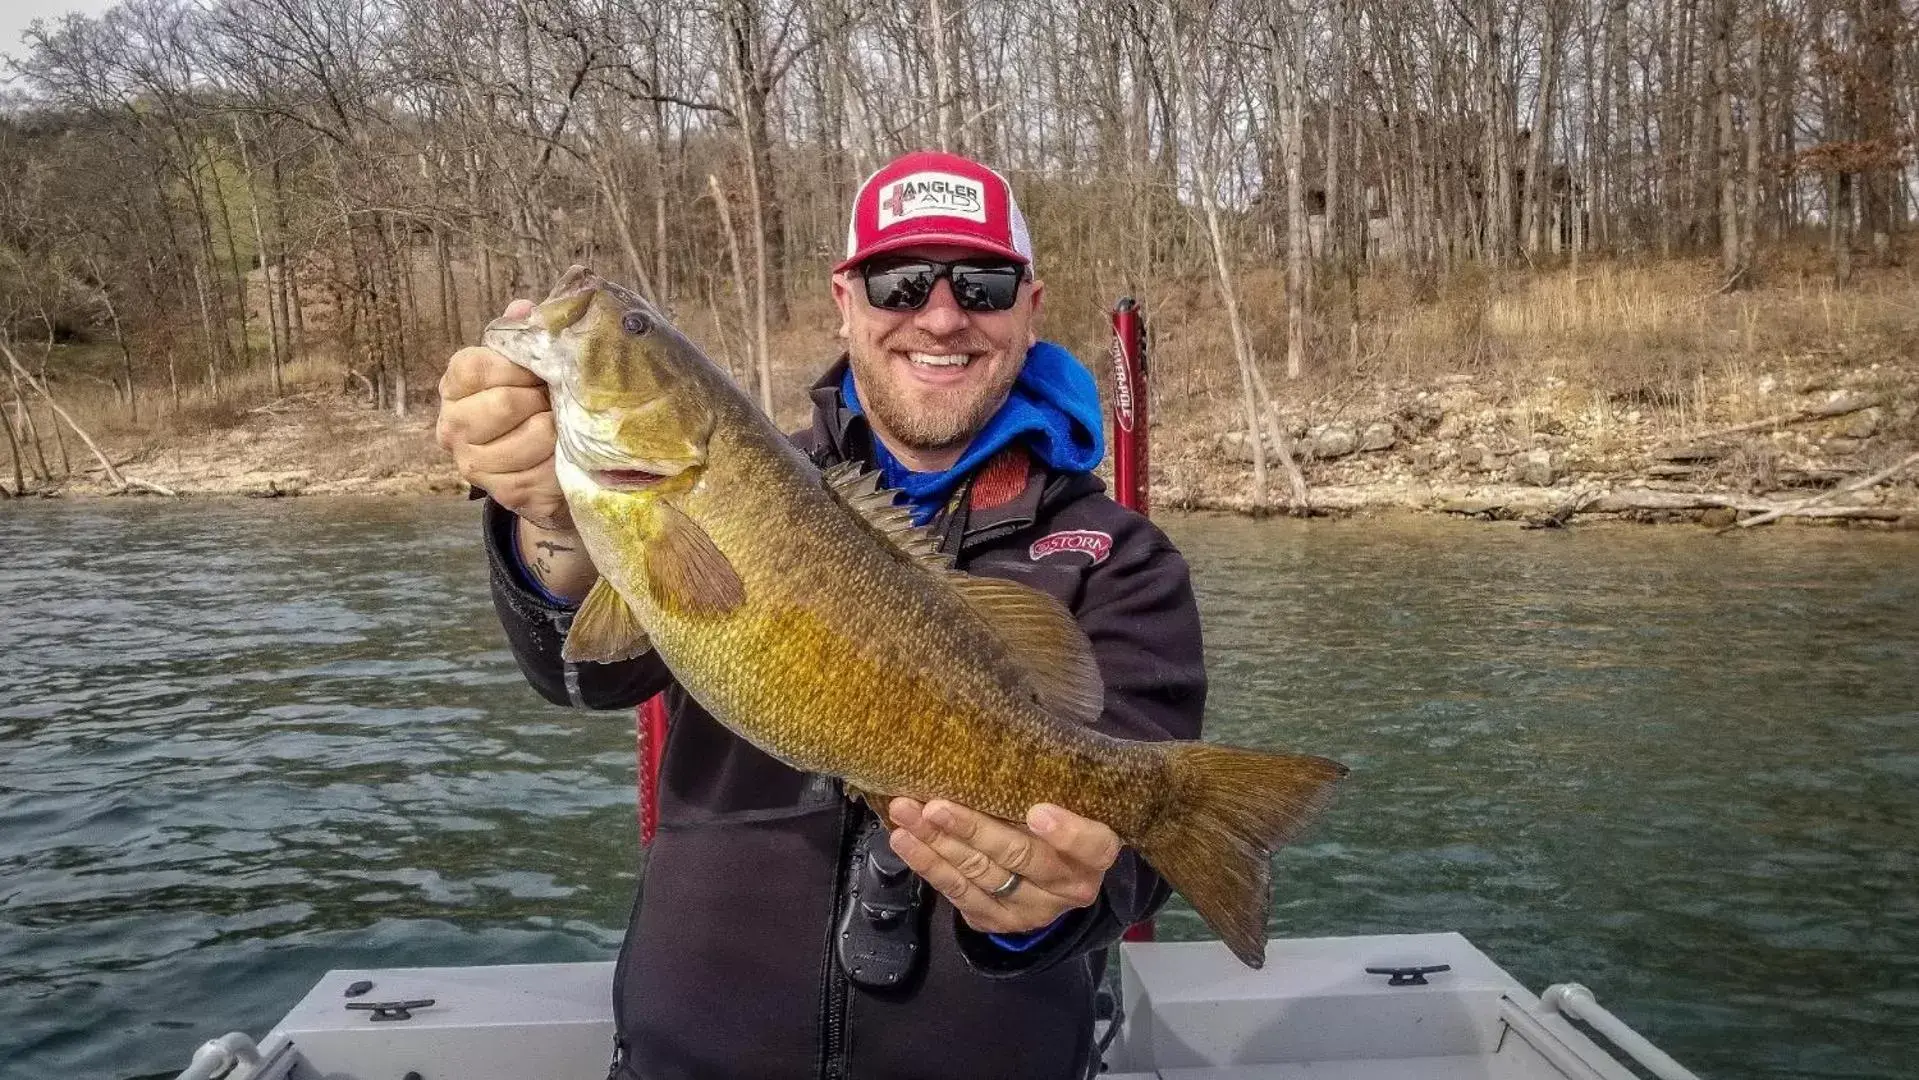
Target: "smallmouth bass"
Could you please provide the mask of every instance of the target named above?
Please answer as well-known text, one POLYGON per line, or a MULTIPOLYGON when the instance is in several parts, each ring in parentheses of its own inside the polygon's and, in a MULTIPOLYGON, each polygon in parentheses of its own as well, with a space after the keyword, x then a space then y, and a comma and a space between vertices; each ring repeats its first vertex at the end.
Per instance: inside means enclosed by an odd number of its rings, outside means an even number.
POLYGON ((570 661, 615 662, 655 651, 692 698, 739 736, 797 769, 835 776, 878 809, 892 796, 947 799, 1017 823, 1035 803, 1050 802, 1108 825, 1189 900, 1238 958, 1253 968, 1263 963, 1271 852, 1295 836, 1326 803, 1346 769, 1332 760, 1192 742, 1133 742, 1092 730, 1104 690, 1088 641, 1070 614, 1053 599, 1013 582, 958 573, 872 474, 844 465, 821 472, 726 375, 638 295, 575 266, 529 317, 490 324, 483 342, 548 383, 558 434, 554 467, 587 552, 601 576, 574 619, 562 654, 570 661))

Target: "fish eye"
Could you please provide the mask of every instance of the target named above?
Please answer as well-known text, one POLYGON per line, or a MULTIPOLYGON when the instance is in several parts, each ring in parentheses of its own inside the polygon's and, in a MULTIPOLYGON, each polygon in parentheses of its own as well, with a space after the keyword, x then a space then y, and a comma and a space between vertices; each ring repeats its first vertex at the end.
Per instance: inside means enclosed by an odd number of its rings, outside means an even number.
POLYGON ((629 310, 623 314, 621 324, 624 331, 629 334, 639 336, 648 333, 652 327, 652 321, 645 313, 635 310, 629 310))

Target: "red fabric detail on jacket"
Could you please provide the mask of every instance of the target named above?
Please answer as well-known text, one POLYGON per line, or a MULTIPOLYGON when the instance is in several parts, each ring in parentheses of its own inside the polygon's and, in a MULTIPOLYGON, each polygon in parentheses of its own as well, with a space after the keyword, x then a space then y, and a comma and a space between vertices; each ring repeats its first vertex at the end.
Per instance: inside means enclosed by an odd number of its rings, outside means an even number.
POLYGON ((976 509, 991 509, 1007 504, 1019 496, 1026 488, 1029 475, 1030 459, 1026 450, 1019 446, 1012 446, 1003 450, 988 462, 977 474, 972 487, 972 506, 976 509))

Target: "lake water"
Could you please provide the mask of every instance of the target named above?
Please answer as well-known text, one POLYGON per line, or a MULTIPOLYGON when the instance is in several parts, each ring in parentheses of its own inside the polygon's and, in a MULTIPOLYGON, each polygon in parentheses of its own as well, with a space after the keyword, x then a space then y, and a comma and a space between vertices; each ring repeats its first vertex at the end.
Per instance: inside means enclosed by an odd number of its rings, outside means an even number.
MULTIPOLYGON (((1919 537, 1795 528, 1722 538, 1689 528, 1591 528, 1548 534, 1445 521, 1277 522, 1170 516, 1164 523, 1192 561, 1208 634, 1213 732, 1229 741, 1304 749, 1345 759, 1356 772, 1322 825, 1280 858, 1274 932, 1305 935, 1459 930, 1534 989, 1571 978, 1706 1078, 1912 1077, 1919 1021, 1919 537)), ((321 972, 336 967, 606 959, 617 944, 635 883, 632 720, 547 707, 520 682, 487 603, 473 506, 446 500, 20 504, 0 508, 0 1076, 171 1076, 201 1040, 234 1028, 261 1035, 321 972)), ((1198 935, 1198 921, 1177 906, 1161 921, 1166 936, 1198 935)))

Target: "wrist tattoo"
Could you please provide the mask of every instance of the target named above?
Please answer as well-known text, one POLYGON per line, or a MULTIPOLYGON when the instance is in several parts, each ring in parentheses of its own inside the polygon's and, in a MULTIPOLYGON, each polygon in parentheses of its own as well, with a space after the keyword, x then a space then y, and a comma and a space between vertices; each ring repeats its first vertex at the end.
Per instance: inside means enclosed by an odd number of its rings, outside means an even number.
POLYGON ((536 542, 535 547, 538 549, 542 549, 554 554, 561 552, 572 552, 576 549, 572 547, 552 541, 542 540, 536 542))

